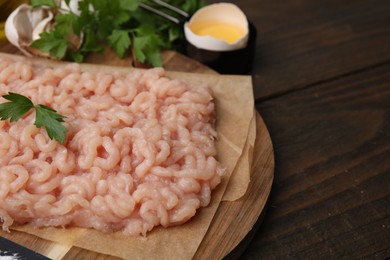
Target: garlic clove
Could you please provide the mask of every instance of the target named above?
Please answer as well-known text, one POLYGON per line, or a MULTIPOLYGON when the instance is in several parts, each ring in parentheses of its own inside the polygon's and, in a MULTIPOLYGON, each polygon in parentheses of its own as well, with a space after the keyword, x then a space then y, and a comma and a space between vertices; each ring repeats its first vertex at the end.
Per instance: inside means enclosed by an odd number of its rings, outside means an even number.
POLYGON ((80 16, 81 12, 78 7, 79 5, 79 0, 71 0, 69 1, 69 5, 68 6, 64 0, 62 0, 61 3, 61 9, 64 10, 69 11, 77 15, 78 16, 80 16))
MULTIPOLYGON (((82 15, 81 14, 81 12, 79 8, 79 2, 82 0, 70 0, 68 5, 67 3, 66 5, 66 1, 62 0, 56 0, 60 2, 61 11, 62 10, 66 12, 70 12, 78 16, 82 15)), ((93 5, 91 3, 87 6, 89 7, 89 11, 92 12, 94 11, 93 5)))
POLYGON ((22 4, 11 13, 8 17, 5 24, 5 30, 6 36, 9 42, 15 46, 19 47, 19 35, 22 35, 22 37, 28 37, 28 36, 32 30, 32 28, 29 22, 29 19, 27 15, 27 11, 31 10, 30 6, 26 4, 22 4), (19 28, 18 24, 24 24, 24 26, 18 30, 17 28, 19 28))
POLYGON ((54 16, 53 13, 49 12, 48 13, 48 17, 44 18, 44 19, 37 23, 32 32, 32 41, 34 41, 40 38, 39 34, 40 35, 43 32, 47 31, 49 29, 54 16))

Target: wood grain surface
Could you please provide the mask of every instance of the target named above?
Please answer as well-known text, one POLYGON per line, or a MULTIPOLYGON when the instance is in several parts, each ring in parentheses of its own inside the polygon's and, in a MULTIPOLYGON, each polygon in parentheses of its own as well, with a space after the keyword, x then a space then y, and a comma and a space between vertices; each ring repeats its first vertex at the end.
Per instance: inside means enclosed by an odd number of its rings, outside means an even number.
MULTIPOLYGON (((379 65, 390 60, 390 0, 355 0, 351 1, 325 0, 278 1, 266 0, 238 0, 236 1, 227 1, 238 4, 257 28, 258 33, 256 47, 255 61, 252 73, 255 87, 254 92, 255 98, 263 100, 267 98, 300 89, 309 87, 320 82, 351 73, 359 71, 367 67, 379 65)), ((218 2, 217 0, 206 2, 218 2)))
POLYGON ((258 29, 256 57, 252 72, 257 108, 268 126, 275 147, 275 179, 267 212, 258 232, 240 259, 388 259, 390 255, 390 81, 390 2, 385 0, 325 1, 269 1, 243 0, 234 2, 241 6, 258 29))
POLYGON ((259 103, 257 107, 267 123, 274 142, 276 161, 275 180, 268 213, 256 236, 247 250, 244 259, 267 259, 271 257, 286 259, 292 257, 310 259, 320 256, 327 259, 345 257, 349 259, 367 258, 384 259, 390 256, 389 240, 390 235, 390 85, 390 64, 323 84, 259 103))
POLYGON ((239 259, 390 259, 390 253, 390 58, 390 1, 384 0, 321 0, 277 1, 237 0, 232 2, 239 5, 256 27, 258 31, 255 60, 252 72, 257 109, 268 126, 275 147, 275 177, 268 208, 264 220, 249 246, 239 259))

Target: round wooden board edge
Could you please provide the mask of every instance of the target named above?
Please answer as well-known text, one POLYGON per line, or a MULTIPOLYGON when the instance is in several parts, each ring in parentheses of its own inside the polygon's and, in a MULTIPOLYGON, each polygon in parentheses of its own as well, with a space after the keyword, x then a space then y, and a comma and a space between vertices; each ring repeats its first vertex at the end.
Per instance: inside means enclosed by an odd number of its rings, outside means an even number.
POLYGON ((208 259, 237 258, 245 248, 254 234, 259 225, 266 207, 273 182, 275 165, 273 145, 267 128, 259 113, 256 112, 256 121, 257 131, 251 170, 251 179, 246 194, 238 200, 230 202, 226 201, 221 202, 209 228, 196 253, 193 259, 208 259))

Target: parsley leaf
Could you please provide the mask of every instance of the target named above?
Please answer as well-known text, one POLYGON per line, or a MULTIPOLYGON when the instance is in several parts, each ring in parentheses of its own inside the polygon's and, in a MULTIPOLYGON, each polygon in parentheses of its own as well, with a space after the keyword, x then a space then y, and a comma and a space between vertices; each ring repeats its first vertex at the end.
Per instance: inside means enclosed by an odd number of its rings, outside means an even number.
POLYGON ((64 58, 69 44, 67 40, 63 38, 64 37, 58 34, 45 32, 40 34, 40 38, 32 43, 31 47, 40 49, 44 52, 49 52, 52 57, 55 57, 60 59, 64 58))
POLYGON ((136 58, 139 62, 143 63, 148 62, 154 66, 154 67, 158 67, 162 65, 159 49, 156 48, 156 44, 153 39, 152 36, 142 36, 140 37, 134 37, 134 47, 133 47, 136 58))
POLYGON ((146 34, 146 30, 142 30, 143 34, 137 33, 142 36, 134 36, 133 42, 134 41, 133 47, 135 55, 138 61, 142 63, 148 62, 154 66, 154 67, 158 67, 162 65, 160 54, 159 44, 160 45, 162 45, 160 38, 155 34, 153 33, 146 34))
POLYGON ((129 47, 131 43, 130 34, 129 36, 129 31, 125 30, 114 30, 108 38, 108 41, 110 45, 121 59, 124 56, 125 52, 129 47))
POLYGON ((57 6, 55 2, 55 0, 31 0, 31 3, 32 7, 46 6, 51 7, 55 7, 57 6))
MULTIPOLYGON (((184 33, 179 26, 157 15, 140 8, 139 4, 143 2, 158 9, 162 8, 153 1, 147 0, 77 0, 79 15, 61 10, 57 0, 31 0, 31 4, 36 7, 45 6, 52 8, 56 14, 54 25, 50 30, 41 34, 41 38, 32 43, 31 47, 39 49, 44 52, 49 52, 50 56, 62 59, 69 59, 79 62, 84 61, 84 56, 91 52, 102 52, 105 46, 111 47, 121 59, 128 49, 132 49, 136 59, 140 62, 158 66, 162 65, 160 51, 164 49, 179 49, 184 39, 184 33), (75 35, 82 39, 81 45, 74 43, 75 35)), ((191 14, 204 5, 205 0, 165 0, 169 3, 191 14)), ((163 9, 168 13, 179 18, 176 13, 163 9)), ((69 5, 70 0, 64 2, 69 5)))
POLYGON ((77 16, 72 13, 65 13, 67 14, 63 14, 55 16, 56 28, 56 33, 60 35, 65 37, 74 32, 74 28, 76 23, 77 23, 77 16))
POLYGON ((104 50, 103 46, 99 44, 93 31, 91 30, 86 30, 85 33, 84 38, 84 42, 81 48, 81 51, 85 53, 86 52, 100 52, 104 51, 104 50))
POLYGON ((64 116, 60 115, 61 114, 56 113, 56 111, 46 106, 42 105, 37 105, 35 106, 36 114, 36 120, 34 124, 39 128, 43 126, 44 126, 47 132, 50 139, 55 139, 61 143, 62 144, 64 143, 65 139, 65 132, 68 130, 60 123, 64 121, 63 120, 64 116))
POLYGON ((36 115, 36 119, 34 124, 39 128, 43 126, 46 130, 50 139, 54 139, 58 141, 63 144, 65 140, 65 132, 67 131, 66 127, 61 124, 64 120, 65 116, 59 114, 54 110, 44 105, 34 105, 32 101, 28 98, 22 95, 13 92, 9 92, 8 94, 3 96, 3 98, 10 101, 0 104, 0 119, 5 120, 10 119, 10 123, 18 120, 32 109, 35 109, 36 115))
POLYGON ((34 107, 33 102, 32 104, 31 100, 24 96, 14 93, 10 92, 8 95, 4 95, 3 98, 12 102, 8 102, 0 104, 0 119, 3 120, 10 119, 10 123, 18 120, 31 109, 34 107))
POLYGON ((119 4, 121 9, 128 11, 134 11, 138 8, 139 0, 119 0, 119 4))

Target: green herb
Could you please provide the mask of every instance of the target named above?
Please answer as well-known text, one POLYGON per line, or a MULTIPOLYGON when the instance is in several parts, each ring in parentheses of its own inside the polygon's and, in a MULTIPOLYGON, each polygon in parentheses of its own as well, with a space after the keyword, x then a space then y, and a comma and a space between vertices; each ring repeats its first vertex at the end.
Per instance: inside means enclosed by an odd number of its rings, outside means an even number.
POLYGON ((56 5, 55 1, 53 0, 31 0, 31 5, 34 7, 44 6, 55 7, 56 5))
MULTIPOLYGON (((31 47, 39 49, 44 52, 48 52, 51 56, 61 59, 69 59, 78 62, 82 62, 85 56, 91 52, 102 52, 106 46, 111 47, 122 59, 132 49, 136 59, 140 62, 158 66, 162 65, 160 54, 161 49, 178 49, 184 38, 182 28, 178 25, 140 8, 138 3, 142 2, 175 16, 179 17, 178 15, 157 5, 153 1, 147 0, 79 0, 78 5, 79 14, 61 9, 56 0, 31 0, 31 6, 36 7, 48 7, 56 12, 55 23, 52 30, 41 34, 39 39, 32 43, 31 47), (82 40, 81 46, 75 45, 75 36, 82 40)), ((204 1, 192 0, 167 0, 167 2, 191 14, 204 5, 204 1)), ((69 6, 69 0, 64 1, 69 6)))
POLYGON ((67 130, 61 123, 65 117, 65 116, 59 114, 54 110, 44 105, 34 105, 32 101, 28 98, 22 95, 13 92, 9 92, 7 95, 3 95, 3 98, 10 101, 5 103, 0 104, 0 119, 5 120, 10 119, 10 123, 18 120, 32 109, 35 109, 36 115, 36 119, 34 124, 39 128, 43 126, 46 130, 50 139, 54 139, 58 141, 63 144, 65 140, 65 133, 67 130))
POLYGON ((110 45, 115 51, 118 55, 118 56, 122 58, 124 55, 126 50, 126 48, 127 50, 131 43, 130 35, 129 37, 129 32, 125 30, 120 30, 116 29, 118 30, 114 30, 110 36, 108 37, 108 41, 110 45))

